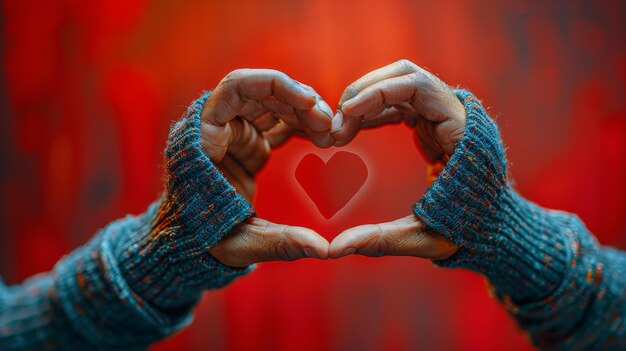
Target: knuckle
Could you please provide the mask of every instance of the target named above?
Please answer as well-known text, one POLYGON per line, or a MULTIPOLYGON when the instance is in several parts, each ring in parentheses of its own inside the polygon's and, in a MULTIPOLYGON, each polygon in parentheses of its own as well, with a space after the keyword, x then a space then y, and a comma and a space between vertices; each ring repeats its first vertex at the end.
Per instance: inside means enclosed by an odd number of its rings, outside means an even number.
POLYGON ((357 83, 352 83, 345 89, 343 95, 342 93, 341 101, 345 102, 357 95, 358 91, 356 84, 357 83))
POLYGON ((449 141, 454 144, 458 142, 463 139, 465 133, 465 129, 464 125, 455 128, 451 130, 448 136, 449 141))
POLYGON ((414 63, 407 59, 401 59, 395 62, 395 64, 399 67, 408 70, 416 70, 417 68, 417 67, 414 63))
POLYGON ((409 75, 405 76, 405 80, 406 79, 413 84, 418 85, 420 85, 428 81, 428 77, 424 74, 421 72, 417 71, 417 72, 412 73, 409 75))
POLYGON ((377 246, 376 256, 383 256, 388 255, 390 251, 390 247, 394 244, 389 238, 384 237, 380 237, 378 241, 377 246))
POLYGON ((228 94, 232 94, 233 91, 238 92, 238 83, 242 76, 242 69, 238 69, 228 73, 220 82, 216 90, 220 89, 228 94))
POLYGON ((389 249, 392 244, 393 238, 389 237, 386 233, 385 229, 382 225, 377 225, 376 235, 371 238, 372 248, 373 250, 372 255, 378 257, 387 255, 389 253, 389 249))
POLYGON ((245 69, 236 69, 230 72, 224 77, 223 82, 231 82, 238 79, 240 77, 244 75, 245 69))
POLYGON ((282 238, 277 241, 275 246, 274 247, 274 255, 272 256, 276 257, 276 259, 284 261, 291 261, 295 259, 290 255, 289 244, 282 238))
POLYGON ((283 82, 289 85, 295 85, 296 81, 294 80, 285 73, 281 71, 273 69, 268 69, 267 71, 272 78, 273 79, 278 81, 283 82))
POLYGON ((270 69, 271 74, 278 78, 283 79, 290 81, 295 81, 285 73, 281 71, 272 69, 271 71, 270 69))

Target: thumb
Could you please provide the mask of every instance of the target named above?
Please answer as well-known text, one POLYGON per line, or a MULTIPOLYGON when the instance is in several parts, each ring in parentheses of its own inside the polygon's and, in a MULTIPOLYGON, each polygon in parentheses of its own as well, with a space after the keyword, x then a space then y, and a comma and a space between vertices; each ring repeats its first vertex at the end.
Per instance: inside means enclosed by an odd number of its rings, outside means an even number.
POLYGON ((244 267, 254 263, 268 261, 292 261, 307 257, 323 259, 328 259, 329 242, 313 230, 306 228, 273 223, 253 216, 249 221, 238 225, 231 233, 221 240, 213 247, 208 250, 216 259, 226 265, 234 267, 244 267))
POLYGON ((429 230, 426 230, 424 224, 413 214, 387 223, 361 225, 348 229, 341 233, 331 242, 329 254, 331 258, 339 258, 351 254, 357 254, 375 257, 388 255, 393 256, 413 256, 438 260, 448 258, 459 248, 443 237, 429 230))

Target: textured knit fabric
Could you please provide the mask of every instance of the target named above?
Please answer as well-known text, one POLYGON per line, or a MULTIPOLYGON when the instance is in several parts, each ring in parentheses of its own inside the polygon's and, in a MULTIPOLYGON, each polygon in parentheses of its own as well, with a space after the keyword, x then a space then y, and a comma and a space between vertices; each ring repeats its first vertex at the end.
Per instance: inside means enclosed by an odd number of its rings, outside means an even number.
POLYGON ((544 209, 522 198, 511 186, 507 176, 505 153, 497 127, 489 117, 479 101, 467 91, 459 90, 455 94, 464 104, 467 114, 465 135, 441 173, 414 207, 414 212, 427 225, 461 247, 453 256, 436 264, 446 267, 463 267, 483 274, 489 281, 496 296, 529 335, 534 344, 543 349, 578 350, 626 350, 626 253, 607 247, 602 247, 576 216, 568 213, 544 209))
MULTIPOLYGON (((59 262, 51 273, 36 276, 18 286, 3 286, 0 280, 0 350, 45 349, 141 349, 189 324, 191 307, 198 301, 203 288, 219 288, 250 269, 231 269, 216 261, 206 250, 239 223, 253 214, 251 207, 239 196, 202 152, 199 142, 200 112, 208 93, 190 106, 185 118, 173 127, 166 151, 166 190, 163 196, 143 214, 116 221, 100 231, 90 242, 59 262)), ((512 189, 507 180, 505 155, 497 128, 478 101, 469 92, 457 91, 467 110, 466 134, 441 174, 414 208, 415 213, 429 226, 462 247, 456 254, 438 264, 448 267, 465 267, 483 274, 490 280, 498 297, 538 347, 548 349, 626 349, 626 256, 623 252, 600 246, 576 216, 561 212, 545 210, 525 200, 512 189)))
POLYGON ((191 105, 183 119, 172 127, 165 153, 166 189, 161 199, 154 204, 142 215, 130 216, 112 223, 103 229, 88 243, 60 261, 50 273, 38 275, 20 285, 5 286, 0 283, 0 350, 47 349, 79 350, 92 349, 142 349, 189 324, 191 320, 191 309, 199 299, 203 290, 222 287, 233 279, 248 272, 249 268, 239 269, 223 266, 206 251, 237 224, 254 214, 252 208, 234 189, 204 154, 200 145, 200 112, 209 94, 207 93, 191 105))

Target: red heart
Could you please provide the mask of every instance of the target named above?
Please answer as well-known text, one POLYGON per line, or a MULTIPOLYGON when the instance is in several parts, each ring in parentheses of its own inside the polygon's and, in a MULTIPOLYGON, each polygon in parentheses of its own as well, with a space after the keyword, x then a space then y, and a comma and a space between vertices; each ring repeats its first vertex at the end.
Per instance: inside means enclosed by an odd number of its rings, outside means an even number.
POLYGON ((312 153, 303 157, 296 169, 295 174, 296 179, 317 207, 321 214, 327 219, 331 218, 349 202, 364 184, 368 176, 368 170, 366 165, 358 155, 344 151, 339 151, 332 156, 326 163, 317 155, 312 153))

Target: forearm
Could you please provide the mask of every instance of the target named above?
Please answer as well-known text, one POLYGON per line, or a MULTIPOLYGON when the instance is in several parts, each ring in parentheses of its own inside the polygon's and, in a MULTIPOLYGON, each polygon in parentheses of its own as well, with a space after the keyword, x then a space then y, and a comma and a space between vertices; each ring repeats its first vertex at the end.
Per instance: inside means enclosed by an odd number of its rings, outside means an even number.
POLYGON ((177 331, 191 321, 191 311, 204 289, 218 288, 248 272, 250 268, 230 268, 213 258, 208 249, 230 232, 232 228, 255 213, 250 206, 234 189, 204 154, 200 146, 200 125, 199 114, 208 93, 191 105, 183 119, 172 128, 165 153, 166 185, 164 195, 142 215, 132 216, 113 222, 99 232, 90 242, 76 250, 59 262, 51 273, 39 277, 28 284, 4 288, 0 292, 0 349, 133 349, 142 348, 177 331))
POLYGON ((576 216, 559 211, 546 210, 521 197, 510 185, 507 175, 505 154, 497 127, 487 114, 479 101, 468 92, 457 90, 457 96, 464 104, 467 114, 465 135, 441 173, 414 208, 415 214, 427 225, 460 247, 456 254, 445 260, 436 262, 442 266, 467 268, 485 275, 493 286, 496 294, 525 330, 529 332, 535 344, 543 348, 574 349, 600 345, 605 342, 625 342, 623 322, 625 311, 624 254, 600 248, 593 236, 576 216))
MULTIPOLYGON (((561 282, 548 296, 541 300, 517 304, 496 291, 496 296, 503 302, 507 309, 517 321, 519 326, 528 332, 534 344, 543 349, 572 350, 620 350, 626 348, 626 253, 607 247, 585 248, 572 247, 574 254, 561 282)), ((571 229, 576 231, 581 229, 578 225, 571 229)), ((581 241, 571 241, 574 246, 581 241)), ((577 233, 586 235, 583 231, 577 233)))
POLYGON ((57 263, 52 272, 37 276, 20 285, 5 287, 1 294, 2 304, 0 308, 0 349, 64 349, 145 348, 149 343, 168 335, 190 321, 189 311, 194 302, 189 299, 187 308, 176 313, 162 311, 135 293, 124 277, 114 248, 134 235, 141 235, 147 214, 137 217, 129 217, 112 223, 98 233, 90 242, 76 250, 57 263))
POLYGON ((544 209, 514 194, 509 212, 503 212, 495 221, 500 227, 498 236, 507 231, 516 235, 502 239, 504 250, 496 250, 493 256, 486 255, 474 262, 456 262, 461 266, 478 271, 487 276, 493 288, 494 295, 499 299, 516 320, 519 326, 528 332, 533 343, 543 349, 573 350, 592 349, 617 349, 626 345, 626 253, 614 249, 599 246, 595 238, 576 215, 563 212, 544 209))
POLYGON ((87 348, 87 344, 83 342, 82 337, 74 332, 67 315, 63 311, 58 299, 54 294, 53 286, 54 282, 53 274, 48 273, 35 276, 18 285, 10 286, 4 286, 0 281, 0 350, 51 350, 67 348, 72 349, 68 345, 72 344, 74 349, 87 348))
POLYGON ((154 342, 170 335, 190 323, 192 310, 205 288, 219 288, 249 270, 225 267, 213 259, 192 265, 183 266, 186 273, 171 267, 168 262, 176 253, 164 251, 157 254, 158 234, 151 230, 151 223, 160 205, 156 203, 142 216, 130 216, 110 224, 88 243, 60 261, 51 273, 39 276, 21 285, 6 287, 0 291, 0 349, 82 349, 89 347, 98 349, 115 348, 144 348, 154 342))

